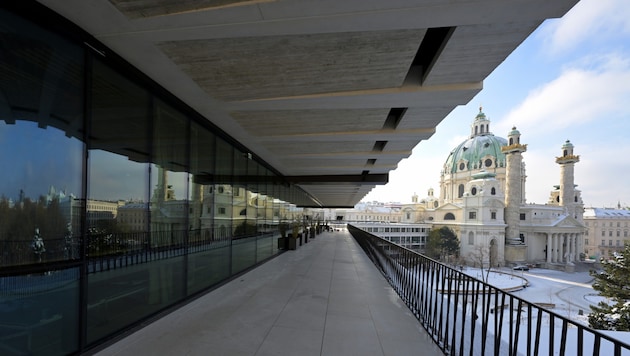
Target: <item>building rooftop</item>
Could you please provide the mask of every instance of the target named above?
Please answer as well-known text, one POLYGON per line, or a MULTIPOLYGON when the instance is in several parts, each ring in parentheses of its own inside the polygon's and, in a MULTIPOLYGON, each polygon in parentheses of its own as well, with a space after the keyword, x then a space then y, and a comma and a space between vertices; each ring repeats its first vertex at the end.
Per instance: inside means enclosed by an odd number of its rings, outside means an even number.
POLYGON ((623 209, 605 208, 585 208, 584 218, 626 218, 630 217, 630 210, 623 209))

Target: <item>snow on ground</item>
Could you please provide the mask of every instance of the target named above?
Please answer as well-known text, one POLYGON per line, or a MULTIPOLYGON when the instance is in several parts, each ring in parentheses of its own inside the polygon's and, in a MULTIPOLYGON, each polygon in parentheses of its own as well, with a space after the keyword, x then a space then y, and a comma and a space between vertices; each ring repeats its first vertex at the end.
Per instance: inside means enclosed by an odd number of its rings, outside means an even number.
MULTIPOLYGON (((593 278, 589 273, 587 267, 578 272, 567 272, 537 268, 533 268, 528 271, 517 271, 507 268, 493 269, 488 275, 488 283, 499 288, 510 291, 510 293, 532 303, 541 303, 553 305, 549 310, 577 323, 588 326, 588 317, 591 305, 596 305, 601 301, 607 301, 607 298, 601 297, 592 287, 593 278)), ((630 345, 630 332, 609 332, 604 333, 630 345)), ((476 278, 483 280, 480 269, 467 267, 463 269, 463 272, 476 278)), ((572 354, 578 350, 567 350, 567 354, 572 354)), ((484 278, 488 271, 484 270, 484 278)), ((630 354, 624 351, 624 355, 630 354)))

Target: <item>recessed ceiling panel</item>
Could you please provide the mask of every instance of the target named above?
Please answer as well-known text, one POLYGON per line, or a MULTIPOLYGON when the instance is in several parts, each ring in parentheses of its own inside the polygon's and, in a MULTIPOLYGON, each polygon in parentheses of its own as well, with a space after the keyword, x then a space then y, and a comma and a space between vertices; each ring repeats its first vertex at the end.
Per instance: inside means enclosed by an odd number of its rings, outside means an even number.
POLYGON ((382 128, 388 113, 388 109, 359 109, 355 110, 298 110, 242 112, 233 112, 231 116, 253 136, 274 136, 304 134, 311 135, 321 133, 344 132, 378 130, 382 128))
POLYGON ((202 88, 213 97, 228 101, 250 100, 264 98, 285 97, 336 92, 368 90, 382 88, 399 87, 403 82, 424 34, 424 30, 398 30, 392 31, 332 33, 279 36, 229 38, 163 42, 158 44, 162 51, 202 88))
POLYGON ((191 12, 231 6, 239 6, 252 4, 261 2, 262 1, 240 0, 153 0, 149 1, 143 0, 109 0, 117 9, 130 18, 142 18, 191 12))

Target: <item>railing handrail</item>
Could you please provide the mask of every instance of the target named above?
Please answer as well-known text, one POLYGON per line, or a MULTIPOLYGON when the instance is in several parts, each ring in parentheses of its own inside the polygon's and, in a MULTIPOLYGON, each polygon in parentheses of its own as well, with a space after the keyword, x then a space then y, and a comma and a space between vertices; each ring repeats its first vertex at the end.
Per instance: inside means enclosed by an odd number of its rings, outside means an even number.
POLYGON ((574 346, 569 342, 574 341, 578 355, 597 354, 610 349, 615 356, 630 352, 630 345, 603 332, 571 320, 552 311, 538 306, 515 295, 425 256, 348 224, 348 230, 379 269, 426 330, 446 354, 518 354, 519 338, 525 338, 525 354, 552 354, 557 346, 560 355, 567 354, 567 346, 574 346), (561 327, 558 340, 554 334, 556 321, 561 327), (549 326, 546 335, 541 322, 545 318, 549 326), (590 352, 585 351, 589 346, 593 346, 590 352), (577 331, 569 333, 569 328, 577 331))

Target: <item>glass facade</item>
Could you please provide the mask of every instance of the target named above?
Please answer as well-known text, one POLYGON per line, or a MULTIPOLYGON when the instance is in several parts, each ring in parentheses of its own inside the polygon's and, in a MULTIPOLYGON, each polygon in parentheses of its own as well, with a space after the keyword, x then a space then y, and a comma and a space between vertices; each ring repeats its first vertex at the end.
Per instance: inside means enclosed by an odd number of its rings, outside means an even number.
POLYGON ((314 204, 305 192, 288 184, 267 165, 186 106, 119 59, 104 57, 89 45, 89 36, 31 8, 25 13, 5 8, 0 9, 0 228, 0 355, 64 355, 82 352, 215 285, 279 253, 277 241, 279 221, 296 219, 302 212, 293 204, 314 204), (48 26, 28 19, 47 19, 48 26))

